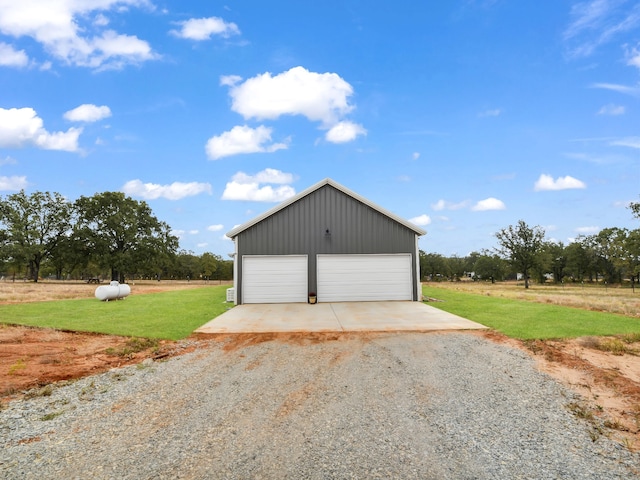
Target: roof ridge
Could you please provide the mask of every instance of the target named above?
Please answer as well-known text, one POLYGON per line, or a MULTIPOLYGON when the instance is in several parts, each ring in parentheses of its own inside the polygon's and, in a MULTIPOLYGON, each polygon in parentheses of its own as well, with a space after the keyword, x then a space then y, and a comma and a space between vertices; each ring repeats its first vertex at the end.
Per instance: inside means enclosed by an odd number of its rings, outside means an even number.
POLYGON ((426 234, 426 231, 406 220, 383 208, 332 179, 327 177, 263 213, 245 223, 231 229, 226 236, 232 239, 242 232, 280 211, 292 204, 325 186, 330 185, 345 194, 412 230, 417 234, 421 236, 426 234))

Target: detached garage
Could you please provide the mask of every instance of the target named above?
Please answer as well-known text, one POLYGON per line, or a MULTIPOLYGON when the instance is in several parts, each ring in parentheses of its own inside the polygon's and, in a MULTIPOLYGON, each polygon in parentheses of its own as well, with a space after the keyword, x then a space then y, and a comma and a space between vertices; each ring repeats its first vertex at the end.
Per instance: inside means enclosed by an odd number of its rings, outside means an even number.
POLYGON ((235 303, 288 303, 307 302, 309 293, 316 292, 318 302, 379 301, 388 300, 421 300, 421 295, 418 254, 418 238, 427 232, 387 211, 330 179, 325 179, 265 213, 227 233, 235 243, 234 262, 235 303))

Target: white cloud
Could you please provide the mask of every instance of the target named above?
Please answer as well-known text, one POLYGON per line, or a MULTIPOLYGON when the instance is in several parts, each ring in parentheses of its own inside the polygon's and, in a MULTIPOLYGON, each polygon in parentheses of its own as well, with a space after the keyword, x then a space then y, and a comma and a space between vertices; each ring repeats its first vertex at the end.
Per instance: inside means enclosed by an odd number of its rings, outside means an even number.
POLYGON ((582 189, 586 188, 586 184, 583 182, 571 176, 559 177, 554 180, 551 175, 541 174, 539 178, 535 183, 534 188, 535 191, 551 191, 573 189, 582 189))
POLYGON ((420 153, 418 152, 414 152, 412 155, 412 159, 415 160, 419 159, 420 155, 420 153))
POLYGON ((582 234, 586 235, 598 233, 600 231, 600 227, 596 226, 582 226, 584 227, 579 227, 575 229, 575 233, 582 234))
POLYGON ((214 224, 216 225, 211 225, 207 227, 207 230, 213 232, 220 231, 224 229, 224 226, 221 224, 214 224))
POLYGON ((102 14, 98 14, 93 20, 93 24, 97 26, 105 26, 109 24, 109 20, 106 16, 102 14))
POLYGON ((220 85, 223 86, 233 86, 242 81, 242 77, 237 75, 224 75, 220 77, 220 85))
POLYGON ((24 50, 15 50, 11 45, 1 42, 0 43, 0 66, 15 67, 26 67, 29 63, 29 58, 24 50))
POLYGON ((0 176, 0 191, 19 191, 27 187, 28 185, 26 176, 10 176, 12 177, 4 176, 0 176))
POLYGON ((478 114, 479 117, 495 117, 500 116, 503 112, 503 110, 499 108, 495 109, 491 109, 483 111, 478 114))
POLYGON ((0 166, 4 165, 8 165, 17 164, 17 160, 9 156, 6 157, 2 158, 0 158, 0 166))
POLYGON ((95 122, 111 116, 111 109, 107 106, 98 106, 91 104, 84 104, 68 111, 64 114, 64 118, 70 121, 79 122, 95 122))
POLYGON ((288 148, 288 142, 275 143, 271 143, 271 135, 272 129, 261 125, 255 129, 245 125, 243 126, 235 126, 230 131, 225 132, 218 136, 214 136, 209 139, 205 147, 207 155, 210 159, 215 160, 225 157, 240 154, 267 152, 269 153, 288 148))
POLYGON ((608 43, 621 34, 634 29, 640 22, 640 7, 633 1, 630 5, 626 2, 603 0, 587 0, 573 5, 571 9, 571 21, 564 33, 564 40, 570 44, 569 53, 571 57, 585 57, 590 55, 601 45, 608 43))
POLYGON ((638 149, 640 149, 640 137, 627 137, 610 142, 610 145, 615 146, 623 146, 638 149))
POLYGON ((114 11, 115 13, 127 11, 129 7, 144 7, 150 9, 154 8, 149 0, 96 0, 92 1, 74 0, 59 1, 43 0, 22 0, 18 1, 3 1, 0 5, 0 33, 16 38, 27 36, 41 44, 47 53, 67 64, 98 69, 121 68, 127 64, 136 64, 159 57, 152 50, 148 43, 134 36, 120 34, 112 30, 104 29, 107 23, 98 15, 93 22, 88 19, 92 12, 114 11))
POLYGON ((298 66, 280 74, 273 76, 269 72, 255 76, 241 83, 238 82, 236 77, 222 77, 226 79, 235 78, 237 83, 231 85, 230 94, 232 101, 232 110, 240 114, 246 119, 276 119, 283 115, 301 115, 312 121, 319 121, 329 128, 354 109, 348 100, 353 94, 353 87, 335 73, 322 73, 311 72, 303 67, 298 66))
POLYGON ((279 170, 270 168, 266 168, 265 170, 261 171, 254 175, 249 175, 243 172, 236 173, 231 179, 239 183, 252 183, 256 182, 259 183, 282 184, 291 184, 295 179, 294 174, 283 172, 279 170))
POLYGON ((258 183, 254 183, 244 184, 233 181, 227 183, 222 197, 223 200, 243 200, 265 202, 281 202, 295 195, 295 190, 290 186, 282 186, 275 188, 268 186, 260 187, 258 183))
POLYGON ((180 238, 180 239, 185 238, 187 234, 190 235, 196 235, 200 232, 197 230, 189 230, 188 232, 184 230, 180 229, 173 229, 172 231, 171 229, 171 234, 176 236, 180 238))
POLYGON ((458 210, 466 207, 469 205, 469 201, 464 201, 456 203, 450 202, 440 199, 435 204, 431 204, 431 208, 435 211, 450 210, 458 210))
POLYGON ((339 122, 329 129, 325 136, 326 140, 332 143, 346 143, 355 140, 360 135, 366 135, 367 133, 366 129, 360 125, 349 121, 342 121, 339 122))
POLYGON ((42 119, 38 116, 33 108, 22 108, 0 109, 0 147, 11 148, 19 148, 30 145, 47 150, 60 150, 74 152, 79 151, 78 140, 83 128, 71 128, 66 132, 49 132, 44 129, 42 119))
POLYGON ((591 85, 592 88, 597 88, 609 90, 633 96, 640 96, 640 87, 630 87, 625 85, 606 83, 596 83, 591 85))
POLYGON ((435 211, 441 211, 445 209, 447 205, 447 203, 445 200, 441 199, 436 202, 437 203, 431 204, 431 208, 435 211))
POLYGON ((607 0, 589 0, 591 1, 579 2, 572 6, 571 12, 572 21, 567 27, 564 33, 564 39, 571 39, 585 30, 594 30, 598 25, 602 23, 602 18, 608 16, 610 9, 607 0))
POLYGON ((279 171, 275 169, 266 169, 254 175, 248 175, 243 172, 238 172, 232 177, 231 181, 227 183, 222 196, 222 200, 244 200, 266 202, 281 202, 295 195, 295 189, 289 185, 284 184, 293 181, 294 177, 292 174, 279 171), (266 183, 278 184, 282 185, 275 188, 269 185, 260 186, 266 183))
POLYGON ((162 185, 150 183, 142 183, 138 178, 127 182, 122 186, 122 191, 128 195, 140 197, 146 200, 150 200, 154 199, 163 198, 170 200, 178 200, 186 197, 193 196, 203 193, 207 193, 211 194, 212 190, 211 185, 207 183, 190 182, 190 183, 177 182, 167 185, 162 185))
POLYGON ((196 246, 199 248, 206 248, 204 247, 208 246, 208 243, 204 242, 201 243, 198 243, 196 246))
POLYGON ((502 210, 506 209, 506 205, 500 200, 493 197, 488 198, 480 201, 475 204, 471 209, 473 211, 485 211, 498 210, 502 210))
POLYGON ((624 106, 617 105, 611 104, 609 104, 604 106, 598 111, 598 115, 606 115, 615 116, 622 115, 624 114, 626 110, 624 106))
POLYGON ((627 51, 627 65, 635 67, 640 69, 640 51, 637 46, 633 48, 632 48, 627 51))
POLYGON ((594 164, 603 165, 611 164, 620 162, 625 161, 625 157, 621 155, 608 154, 602 155, 597 155, 589 154, 578 152, 569 152, 564 154, 568 158, 589 162, 594 164))
POLYGON ((192 40, 201 41, 210 39, 212 35, 218 35, 227 38, 231 36, 240 34, 240 30, 235 23, 225 22, 222 18, 216 17, 210 17, 206 18, 195 18, 176 23, 182 27, 179 31, 173 29, 170 33, 178 37, 192 40))
POLYGON ((428 215, 424 214, 421 215, 410 219, 409 220, 410 222, 416 225, 421 226, 425 226, 430 224, 431 223, 431 219, 428 215))

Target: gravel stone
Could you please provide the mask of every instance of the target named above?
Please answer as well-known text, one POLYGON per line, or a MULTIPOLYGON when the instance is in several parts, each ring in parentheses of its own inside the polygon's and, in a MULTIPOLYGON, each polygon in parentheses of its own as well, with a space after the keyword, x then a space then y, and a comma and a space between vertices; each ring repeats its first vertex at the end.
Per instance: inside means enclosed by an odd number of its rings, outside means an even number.
POLYGON ((348 334, 332 341, 283 342, 275 340, 241 347, 214 342, 193 352, 164 361, 152 361, 57 385, 49 395, 16 400, 0 412, 0 477, 15 479, 55 478, 138 479, 375 479, 379 478, 436 479, 640 479, 640 456, 601 435, 593 442, 593 425, 572 415, 566 405, 581 399, 536 369, 530 357, 523 352, 465 333, 348 334))

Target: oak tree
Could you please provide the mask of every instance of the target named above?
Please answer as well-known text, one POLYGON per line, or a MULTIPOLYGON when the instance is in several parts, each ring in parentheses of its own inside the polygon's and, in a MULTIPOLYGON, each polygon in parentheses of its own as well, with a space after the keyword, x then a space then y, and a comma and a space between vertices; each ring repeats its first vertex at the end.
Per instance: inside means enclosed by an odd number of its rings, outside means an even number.
POLYGON ((78 211, 77 238, 83 239, 85 251, 102 265, 111 269, 111 279, 124 283, 126 272, 133 272, 144 265, 147 269, 149 264, 159 265, 174 255, 178 247, 178 238, 172 234, 168 224, 157 219, 146 202, 134 200, 120 192, 102 192, 89 197, 80 197, 75 204, 78 211))
POLYGON ((72 225, 72 205, 60 193, 38 192, 27 195, 23 190, 18 193, 10 195, 0 201, 0 222, 3 226, 2 241, 3 256, 15 264, 25 264, 28 268, 28 275, 34 282, 38 281, 40 268, 42 261, 49 257, 52 253, 69 235, 72 225))
POLYGON ((515 227, 511 225, 501 230, 495 234, 499 244, 498 252, 520 273, 524 276, 525 288, 529 289, 529 274, 531 270, 536 264, 539 252, 543 248, 545 232, 540 226, 530 227, 522 220, 519 220, 515 227))

